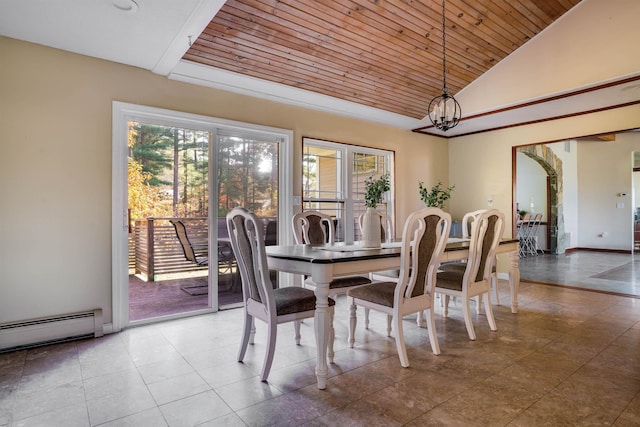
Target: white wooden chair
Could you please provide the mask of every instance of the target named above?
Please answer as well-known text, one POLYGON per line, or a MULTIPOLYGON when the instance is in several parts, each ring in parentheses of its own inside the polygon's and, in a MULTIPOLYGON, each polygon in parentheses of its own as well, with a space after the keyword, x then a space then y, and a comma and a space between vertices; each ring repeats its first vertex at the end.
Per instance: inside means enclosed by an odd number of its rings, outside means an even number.
MULTIPOLYGON (((292 222, 294 238, 296 244, 333 244, 335 237, 333 219, 328 215, 318 211, 309 210, 298 213, 293 216, 292 222)), ((335 296, 341 294, 346 294, 347 290, 353 287, 371 283, 371 278, 364 276, 346 276, 334 278, 330 284, 330 291, 329 296, 335 296)), ((316 286, 309 277, 304 280, 304 286, 316 286)))
POLYGON ((395 341, 400 362, 403 367, 408 367, 409 363, 403 333, 403 317, 409 314, 427 311, 428 331, 433 354, 440 354, 433 312, 435 280, 440 258, 445 248, 451 224, 451 216, 438 208, 425 208, 410 215, 405 223, 402 238, 400 275, 398 281, 378 282, 352 289, 347 292, 350 309, 349 342, 352 348, 355 342, 355 332, 357 321, 356 308, 360 306, 387 314, 387 335, 391 334, 392 325, 395 326, 395 341))
POLYGON ((484 300, 485 312, 492 332, 497 329, 492 310, 490 293, 492 270, 496 257, 496 250, 504 229, 504 216, 500 211, 493 209, 484 212, 476 217, 471 226, 469 254, 464 270, 450 270, 442 271, 437 274, 436 287, 436 292, 444 296, 444 317, 448 316, 449 296, 459 297, 463 305, 463 311, 466 327, 471 340, 475 340, 476 336, 471 317, 469 299, 478 296, 480 301, 484 300))
MULTIPOLYGON (((240 350, 238 356, 238 362, 243 360, 249 343, 253 344, 255 335, 254 318, 266 322, 268 331, 265 358, 261 374, 261 380, 266 382, 272 365, 276 341, 278 324, 294 321, 296 343, 300 344, 300 320, 314 317, 315 313, 316 298, 313 291, 300 287, 286 287, 274 289, 269 274, 265 249, 263 223, 256 215, 239 206, 227 214, 227 225, 233 250, 236 256, 242 280, 244 307, 244 325, 240 350)), ((331 361, 333 358, 333 346, 334 332, 331 320, 328 356, 331 361)), ((332 320, 335 301, 329 297, 329 303, 332 320)))
MULTIPOLYGON (((462 238, 469 239, 470 237, 471 226, 478 216, 487 211, 486 209, 482 209, 466 213, 463 217, 462 222, 462 238)), ((497 268, 497 259, 492 268, 491 285, 494 290, 497 305, 500 305, 497 268)), ((465 261, 460 262, 454 262, 441 265, 441 269, 445 271, 450 270, 457 270, 462 271, 466 268, 465 261)), ((481 301, 478 299, 478 311, 481 312, 481 301)))

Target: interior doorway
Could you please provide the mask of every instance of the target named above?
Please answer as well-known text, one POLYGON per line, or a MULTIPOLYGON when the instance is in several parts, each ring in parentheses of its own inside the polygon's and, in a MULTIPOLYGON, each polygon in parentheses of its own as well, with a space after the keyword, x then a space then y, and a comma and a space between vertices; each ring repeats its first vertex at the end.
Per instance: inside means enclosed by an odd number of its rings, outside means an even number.
POLYGON ((545 252, 554 254, 561 253, 571 244, 571 236, 564 233, 563 209, 563 176, 562 161, 553 151, 555 147, 544 145, 530 145, 532 146, 514 147, 514 207, 515 215, 530 214, 532 218, 536 213, 543 213, 542 221, 536 239, 538 247, 545 252))

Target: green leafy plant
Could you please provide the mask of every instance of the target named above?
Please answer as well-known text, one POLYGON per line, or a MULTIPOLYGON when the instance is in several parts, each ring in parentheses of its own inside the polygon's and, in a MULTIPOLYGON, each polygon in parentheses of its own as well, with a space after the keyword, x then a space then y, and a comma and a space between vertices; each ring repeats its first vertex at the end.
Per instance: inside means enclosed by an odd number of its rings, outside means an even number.
POLYGON ((375 208, 383 201, 383 197, 384 193, 390 190, 390 177, 389 173, 385 173, 377 179, 375 179, 371 176, 365 180, 365 206, 375 208))
POLYGON ((438 181, 437 185, 434 186, 429 189, 424 186, 423 182, 419 182, 419 189, 420 197, 427 207, 437 207, 442 209, 446 200, 450 199, 451 193, 455 187, 455 185, 447 188, 443 190, 441 181, 438 181))

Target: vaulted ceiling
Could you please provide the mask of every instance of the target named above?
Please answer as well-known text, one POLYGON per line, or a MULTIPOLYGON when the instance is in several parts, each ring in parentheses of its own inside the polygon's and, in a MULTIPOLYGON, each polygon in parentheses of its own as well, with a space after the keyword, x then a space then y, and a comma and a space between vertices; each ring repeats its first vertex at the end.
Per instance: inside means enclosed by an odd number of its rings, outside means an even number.
MULTIPOLYGON (((228 0, 184 55, 184 59, 253 77, 322 94, 419 119, 425 116, 429 100, 443 92, 442 56, 442 0, 405 0, 401 1, 365 0, 228 0)), ((446 5, 446 40, 447 85, 449 92, 455 94, 525 43, 577 4, 580 0, 447 0, 446 5)))
MULTIPOLYGON (((0 5, 0 35, 146 69, 173 79, 362 119, 423 133, 447 136, 462 135, 539 120, 576 114, 640 102, 639 87, 640 73, 613 83, 585 82, 589 89, 567 87, 542 99, 523 99, 520 105, 496 106, 493 111, 463 111, 463 122, 445 135, 434 131, 425 120, 429 100, 442 92, 443 74, 442 47, 442 0, 55 0, 1 0, 0 5)), ((454 95, 466 88, 571 10, 598 0, 446 0, 446 44, 447 88, 454 95)))

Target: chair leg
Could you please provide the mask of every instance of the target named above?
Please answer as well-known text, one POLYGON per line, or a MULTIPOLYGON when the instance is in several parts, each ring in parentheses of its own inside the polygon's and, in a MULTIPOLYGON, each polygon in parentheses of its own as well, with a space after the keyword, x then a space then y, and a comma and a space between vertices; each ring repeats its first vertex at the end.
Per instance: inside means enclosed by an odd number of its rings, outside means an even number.
POLYGON ((393 316, 389 315, 387 315, 387 336, 390 337, 391 335, 392 328, 392 324, 393 316))
POLYGON ((268 331, 266 353, 261 375, 261 381, 267 381, 268 376, 272 365, 276 345, 277 331, 277 324, 272 324, 272 322, 268 322, 268 331))
POLYGON ((408 357, 404 340, 403 333, 402 316, 396 315, 398 316, 388 316, 389 323, 393 322, 395 325, 396 335, 395 339, 398 355, 400 360, 401 366, 406 368, 410 366, 409 364, 408 357))
POLYGON ((252 346, 254 343, 256 331, 255 324, 255 320, 251 315, 250 334, 249 342, 252 346))
POLYGON ((486 297, 485 302, 485 308, 486 314, 490 327, 491 331, 495 331, 497 330, 497 326, 495 320, 492 309, 490 297, 490 290, 489 290, 486 297))
POLYGON ((443 317, 447 317, 448 315, 448 308, 450 300, 450 296, 446 294, 444 296, 444 304, 443 317))
POLYGON ((357 322, 357 315, 356 313, 357 307, 353 298, 351 298, 351 303, 349 306, 349 335, 348 340, 350 348, 354 348, 355 338, 355 330, 357 322))
POLYGON ((465 300, 463 308, 464 318, 465 322, 468 333, 471 340, 475 340, 476 336, 473 325, 471 315, 470 303, 470 299, 466 297, 466 302, 465 300))
POLYGON ((477 294, 475 301, 476 299, 476 309, 478 314, 482 314, 482 294, 478 295, 477 294))
POLYGON ((365 308, 365 329, 369 330, 369 318, 370 310, 369 308, 365 308))
POLYGON ((428 315, 426 318, 429 336, 430 342, 432 349, 433 355, 439 355, 440 353, 438 338, 435 327, 435 323, 434 312, 433 308, 428 308, 428 315))
POLYGON ((245 311, 244 322, 241 344, 237 359, 240 363, 244 358, 248 345, 250 342, 250 340, 253 345, 252 336, 252 332, 254 335, 255 331, 253 321, 253 317, 251 316, 245 311))
POLYGON ((328 349, 328 357, 329 363, 333 363, 334 359, 334 348, 335 332, 333 323, 334 321, 334 315, 335 311, 333 306, 330 309, 330 323, 328 349))
POLYGON ((497 273, 493 273, 495 274, 492 274, 491 279, 495 294, 496 302, 496 304, 500 305, 499 290, 498 286, 498 282, 497 273))
POLYGON ((302 321, 300 320, 296 320, 295 322, 294 320, 295 339, 296 345, 300 345, 301 336, 300 332, 300 328, 302 321))
POLYGON ((426 326, 425 325, 425 320, 424 311, 418 311, 416 320, 417 326, 422 327, 426 326))

